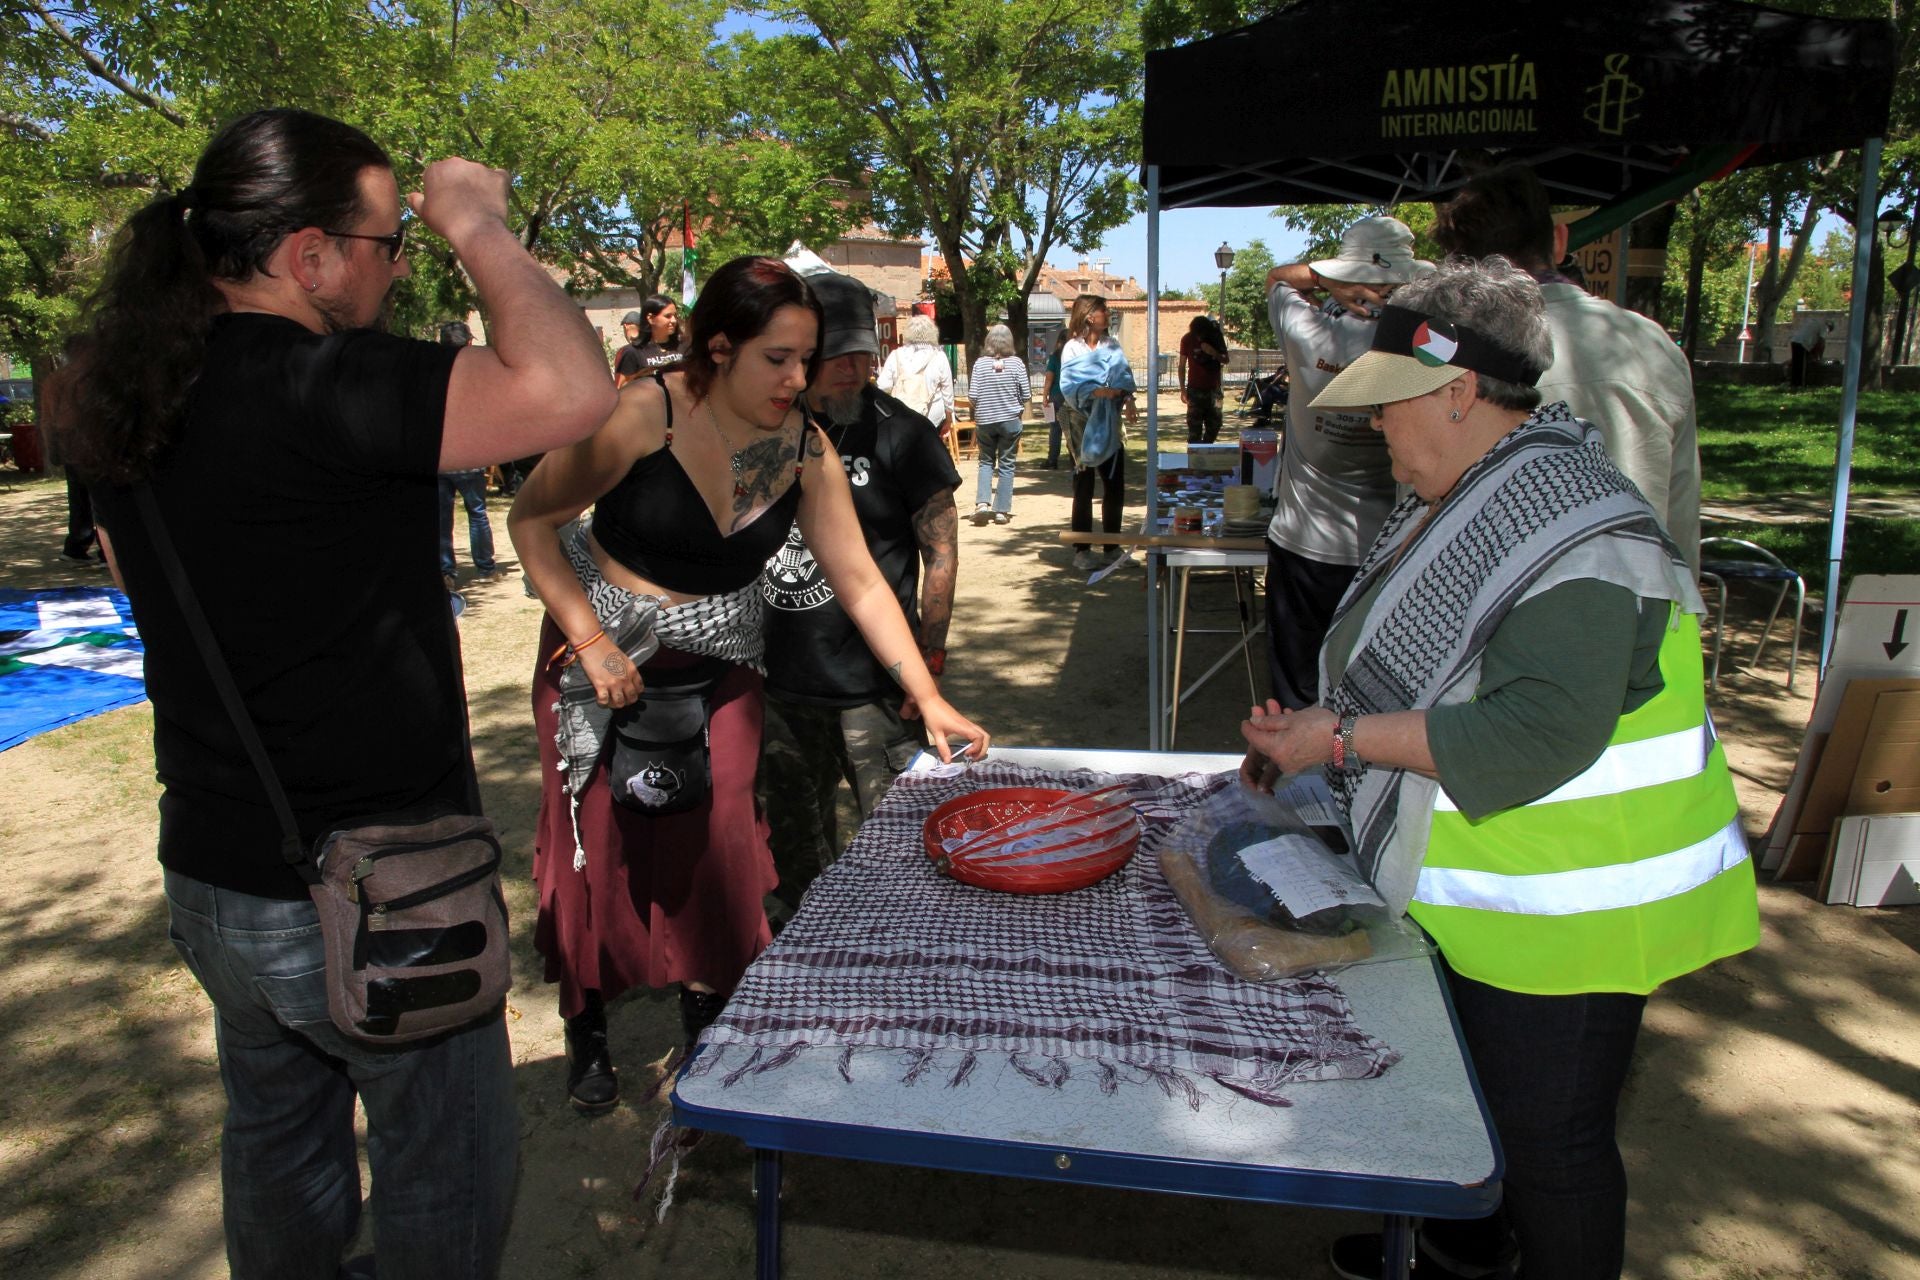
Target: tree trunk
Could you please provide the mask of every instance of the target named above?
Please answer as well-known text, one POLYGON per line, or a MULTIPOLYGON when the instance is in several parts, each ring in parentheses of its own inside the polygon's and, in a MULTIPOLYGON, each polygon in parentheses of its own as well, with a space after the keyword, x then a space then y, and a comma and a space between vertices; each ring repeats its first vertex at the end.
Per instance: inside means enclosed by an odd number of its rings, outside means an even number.
POLYGON ((1707 248, 1704 237, 1696 233, 1688 243, 1688 259, 1683 314, 1681 326, 1682 345, 1689 363, 1698 358, 1701 297, 1707 248))
POLYGON ((1011 331, 1014 351, 1024 362, 1027 354, 1027 342, 1029 325, 1027 296, 1023 291, 1009 301, 1007 309, 1008 315, 1008 325, 1011 331))
POLYGON ((1809 201, 1793 231, 1792 247, 1783 266, 1780 261, 1780 238, 1786 223, 1788 194, 1782 192, 1770 213, 1768 229, 1768 262, 1755 288, 1755 311, 1758 318, 1756 345, 1760 361, 1771 363, 1776 314, 1783 299, 1790 294, 1810 244, 1818 212, 1813 202, 1809 201))
MULTIPOLYGON (((1864 389, 1880 389, 1883 384, 1885 325, 1885 268, 1883 247, 1875 224, 1869 221, 1864 232, 1869 247, 1869 267, 1862 347, 1862 365, 1860 385, 1864 389)), ((1862 233, 1856 227, 1856 254, 1862 233)))

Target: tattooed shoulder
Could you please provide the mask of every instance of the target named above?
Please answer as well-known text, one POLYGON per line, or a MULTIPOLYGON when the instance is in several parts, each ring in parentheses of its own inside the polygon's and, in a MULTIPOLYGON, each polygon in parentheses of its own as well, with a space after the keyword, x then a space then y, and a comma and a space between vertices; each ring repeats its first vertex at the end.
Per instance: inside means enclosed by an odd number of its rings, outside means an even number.
POLYGON ((912 521, 917 540, 925 547, 934 547, 954 542, 957 532, 957 510, 951 493, 942 493, 931 499, 914 514, 912 521))

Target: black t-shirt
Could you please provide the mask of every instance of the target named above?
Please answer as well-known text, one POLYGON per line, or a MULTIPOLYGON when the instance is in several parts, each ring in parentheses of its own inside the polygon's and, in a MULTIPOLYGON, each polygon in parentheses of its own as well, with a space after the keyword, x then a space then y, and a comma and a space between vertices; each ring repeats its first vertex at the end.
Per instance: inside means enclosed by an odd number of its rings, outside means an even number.
MULTIPOLYGON (((449 378, 457 348, 366 332, 322 336, 282 317, 237 313, 215 319, 203 374, 189 400, 184 427, 150 481, 172 540, 299 820, 303 842, 348 823, 428 806, 465 810, 473 765, 463 745, 464 694, 450 609, 438 572, 436 475, 449 378)), ((96 517, 109 531, 143 641, 160 782, 160 859, 166 867, 217 886, 267 897, 303 899, 304 882, 279 859, 280 831, 259 780, 220 701, 126 488, 95 488, 96 517)))
POLYGON ((653 342, 643 343, 630 343, 620 349, 616 361, 615 374, 629 378, 651 376, 665 371, 679 364, 685 355, 680 349, 667 347, 653 342))
MULTIPOLYGON (((961 482, 948 450, 929 421, 870 385, 863 393, 864 411, 855 423, 827 426, 851 482, 855 509, 880 572, 893 587, 910 624, 918 625, 919 548, 912 519, 935 495, 954 490, 961 482)), ((858 705, 897 695, 899 688, 871 653, 852 620, 839 605, 795 525, 784 548, 769 563, 761 584, 769 606, 765 620, 768 689, 792 700, 839 706, 858 705)))

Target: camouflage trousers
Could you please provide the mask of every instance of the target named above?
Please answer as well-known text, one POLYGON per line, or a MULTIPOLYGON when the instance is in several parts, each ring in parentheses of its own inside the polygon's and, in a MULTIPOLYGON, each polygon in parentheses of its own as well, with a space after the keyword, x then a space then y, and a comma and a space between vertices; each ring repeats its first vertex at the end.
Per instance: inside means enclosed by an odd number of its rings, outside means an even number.
POLYGON ((919 722, 901 719, 898 702, 888 701, 843 708, 793 702, 768 694, 757 793, 770 827, 770 843, 779 884, 768 904, 770 918, 781 924, 799 907, 800 900, 817 875, 837 858, 898 773, 904 770, 924 744, 919 722), (850 785, 856 817, 844 840, 839 836, 839 787, 843 780, 850 785))

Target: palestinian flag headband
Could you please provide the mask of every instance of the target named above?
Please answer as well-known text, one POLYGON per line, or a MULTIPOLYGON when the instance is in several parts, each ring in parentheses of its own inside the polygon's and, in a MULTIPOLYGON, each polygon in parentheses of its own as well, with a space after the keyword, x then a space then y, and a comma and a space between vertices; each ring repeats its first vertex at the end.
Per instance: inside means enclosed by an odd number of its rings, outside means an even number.
POLYGON ((1374 351, 1409 357, 1430 368, 1449 366, 1470 370, 1505 381, 1528 386, 1536 385, 1544 370, 1519 353, 1498 344, 1468 326, 1388 303, 1382 309, 1370 348, 1374 351))

